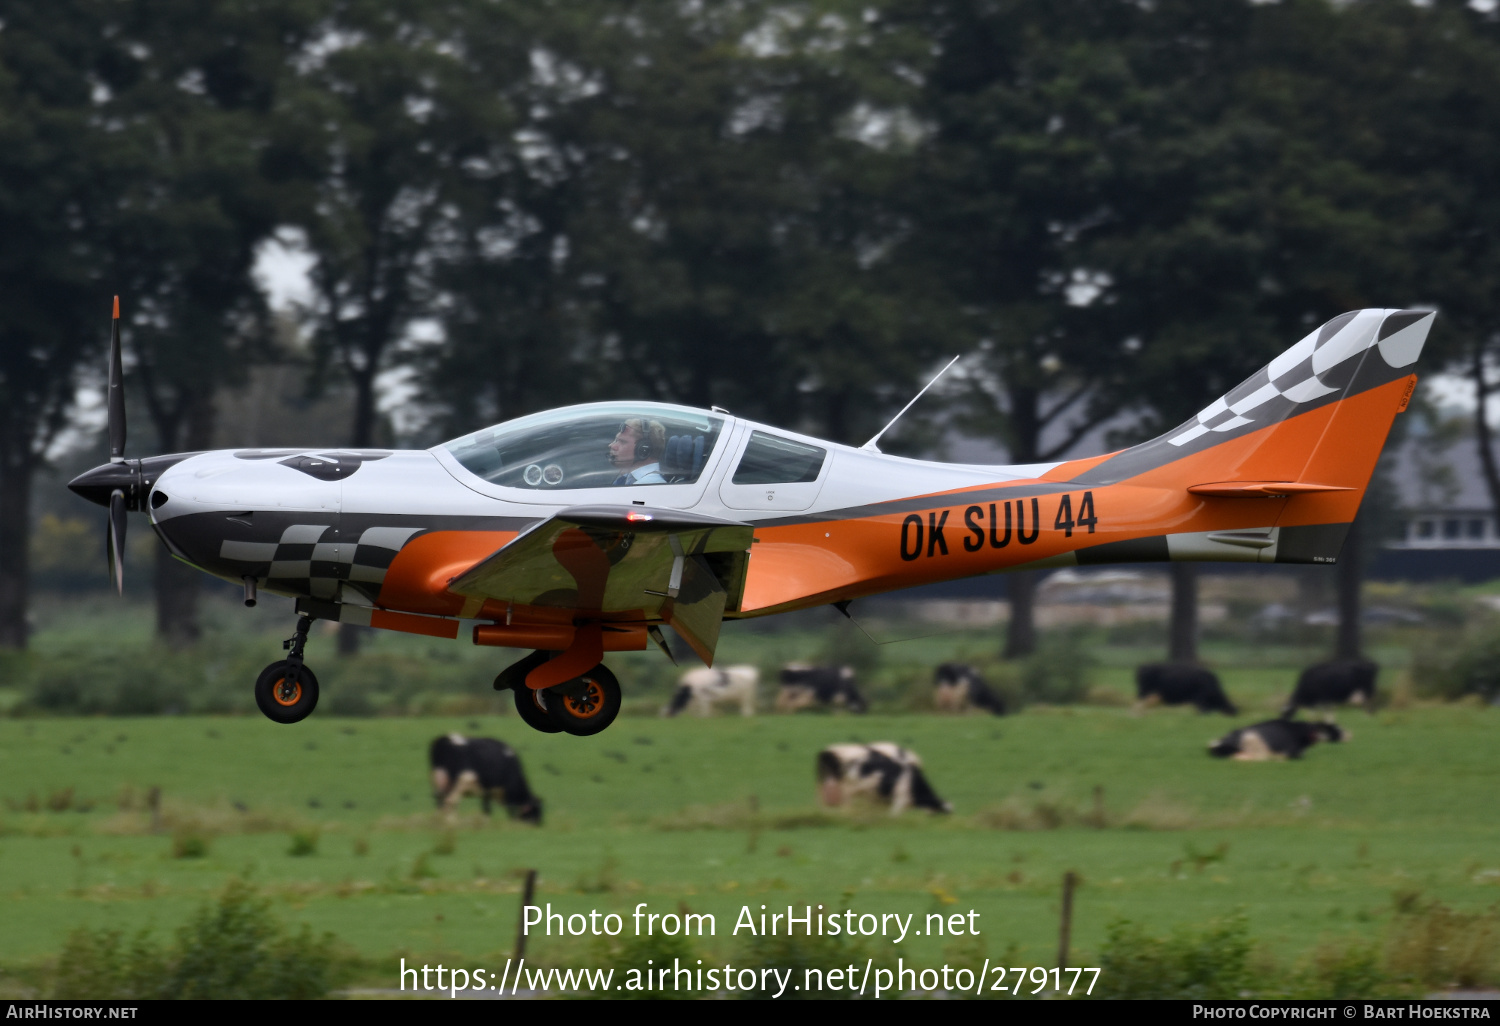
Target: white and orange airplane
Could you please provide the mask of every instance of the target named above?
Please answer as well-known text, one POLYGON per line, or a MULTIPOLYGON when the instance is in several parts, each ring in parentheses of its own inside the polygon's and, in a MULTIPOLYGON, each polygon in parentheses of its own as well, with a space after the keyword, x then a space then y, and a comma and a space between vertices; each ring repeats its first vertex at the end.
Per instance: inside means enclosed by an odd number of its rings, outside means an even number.
POLYGON ((126 511, 143 511, 173 555, 208 573, 243 585, 248 605, 260 589, 295 598, 299 620, 286 657, 268 666, 255 684, 258 706, 275 722, 306 718, 317 702, 319 684, 302 659, 309 626, 319 619, 533 651, 498 674, 494 687, 513 690, 520 716, 538 730, 588 735, 608 727, 620 708, 620 685, 603 663, 606 653, 645 649, 668 624, 711 664, 722 621, 791 611, 944 580, 1029 568, 1174 560, 1335 563, 1392 423, 1416 388, 1412 371, 1434 320, 1432 311, 1364 309, 1331 319, 1186 423, 1154 440, 1106 455, 1046 464, 993 466, 940 464, 832 443, 712 411, 642 401, 570 406, 505 422, 426 450, 244 449, 126 459, 117 301, 109 386, 111 461, 71 481, 74 492, 110 508, 109 557, 118 588, 126 511))

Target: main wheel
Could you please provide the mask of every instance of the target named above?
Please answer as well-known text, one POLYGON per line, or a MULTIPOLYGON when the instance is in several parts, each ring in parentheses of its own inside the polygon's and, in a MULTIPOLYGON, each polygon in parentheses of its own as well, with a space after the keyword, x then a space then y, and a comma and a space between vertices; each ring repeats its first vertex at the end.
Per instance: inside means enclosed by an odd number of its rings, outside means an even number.
POLYGON ((273 662, 260 673, 255 686, 256 703, 265 716, 276 722, 285 724, 298 722, 312 713, 317 705, 319 690, 317 678, 309 668, 303 665, 294 670, 288 660, 273 662))
POLYGON ((548 710, 554 720, 564 731, 577 736, 587 736, 599 733, 608 727, 617 716, 621 705, 621 691, 616 676, 601 664, 578 678, 549 690, 545 698, 548 710))
POLYGON ((553 697, 549 695, 544 696, 523 684, 513 689, 516 710, 521 719, 529 726, 541 732, 550 733, 562 732, 564 728, 555 721, 550 714, 547 702, 553 697))

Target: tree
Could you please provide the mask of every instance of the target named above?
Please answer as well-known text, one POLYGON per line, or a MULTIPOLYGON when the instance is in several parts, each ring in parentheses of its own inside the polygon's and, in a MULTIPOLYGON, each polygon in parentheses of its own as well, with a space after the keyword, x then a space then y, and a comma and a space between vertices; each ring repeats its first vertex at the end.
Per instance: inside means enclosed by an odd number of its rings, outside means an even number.
POLYGON ((82 375, 102 364, 100 342, 107 338, 108 298, 100 284, 101 256, 96 231, 101 211, 108 201, 109 167, 115 148, 95 131, 97 117, 91 73, 100 55, 99 13, 92 4, 67 0, 63 4, 8 3, 0 39, 0 290, 7 298, 0 306, 0 648, 23 648, 28 641, 28 547, 33 477, 68 420, 82 375))
MULTIPOLYGON (((1115 151, 1118 169, 1109 203, 1120 231, 1104 234, 1094 257, 1114 281, 1115 313, 1139 344, 1127 374, 1145 415, 1137 434, 1148 437, 1184 420, 1318 324, 1351 308, 1403 304, 1419 295, 1416 254, 1430 235, 1433 219, 1394 156, 1405 144, 1381 125, 1390 110, 1401 108, 1412 86, 1397 71, 1409 66, 1407 33, 1379 24, 1401 5, 1333 5, 1313 0, 1271 6, 1183 1, 1159 7, 1131 46, 1144 85, 1138 131, 1115 151)), ((1192 658, 1196 650, 1196 574, 1191 566, 1173 566, 1172 658, 1192 658)), ((1357 529, 1349 543, 1348 569, 1362 572, 1357 529)), ((1358 598, 1358 576, 1344 590, 1358 598)))
MULTIPOLYGON (((1031 463, 1057 459, 1120 407, 1117 378, 1122 352, 1106 315, 1113 287, 1088 262, 1095 235, 1109 225, 1112 214, 1106 207, 1110 149, 1139 85, 1121 47, 1142 15, 1138 4, 1019 1, 998 4, 950 0, 937 3, 891 5, 893 17, 921 27, 937 54, 926 74, 915 115, 928 131, 919 152, 908 211, 913 227, 907 255, 941 291, 948 345, 981 357, 971 373, 977 412, 967 423, 1004 439, 1014 462, 1031 463)), ((1027 656, 1035 646, 1032 571, 1008 575, 1011 615, 1005 655, 1027 656)))
POLYGON ((835 2, 806 7, 609 4, 557 16, 534 37, 531 66, 522 78, 505 59, 485 62, 488 90, 512 97, 526 114, 519 147, 464 168, 459 237, 472 258, 443 264, 444 320, 451 346, 428 369, 429 392, 449 406, 452 431, 569 399, 630 396, 713 405, 858 443, 871 434, 928 361, 933 346, 904 301, 919 294, 895 251, 902 229, 890 196, 910 159, 906 142, 870 129, 914 87, 879 65, 910 41, 870 25, 859 7, 835 2))
MULTIPOLYGON (((280 140, 301 140, 299 155, 308 185, 300 195, 292 221, 301 228, 316 263, 310 272, 316 296, 311 315, 319 378, 335 363, 352 385, 354 398, 348 445, 369 449, 379 441, 376 383, 415 320, 433 311, 433 272, 443 247, 445 187, 466 159, 488 157, 496 118, 477 116, 498 101, 479 88, 466 58, 461 5, 333 0, 317 35, 297 57, 299 73, 280 105, 280 140)), ((340 652, 357 648, 357 628, 340 631, 340 652)))
MULTIPOLYGON (((241 378, 248 361, 265 354, 268 329, 263 299, 250 274, 258 246, 278 224, 270 119, 286 59, 310 30, 314 8, 303 0, 276 0, 206 7, 169 0, 142 0, 114 9, 102 79, 109 93, 100 113, 114 125, 129 163, 114 170, 122 195, 105 228, 116 290, 124 296, 125 341, 135 360, 134 375, 162 452, 202 450, 213 445, 216 392, 241 378)), ((157 547, 155 577, 158 636, 177 646, 193 642, 199 633, 197 606, 201 575, 157 547)))

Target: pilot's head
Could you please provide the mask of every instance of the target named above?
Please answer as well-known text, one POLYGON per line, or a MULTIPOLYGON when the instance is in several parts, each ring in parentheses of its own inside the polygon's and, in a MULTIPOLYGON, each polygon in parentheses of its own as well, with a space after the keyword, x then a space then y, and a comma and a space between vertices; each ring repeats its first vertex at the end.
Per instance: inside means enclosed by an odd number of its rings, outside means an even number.
POLYGON ((623 422, 608 448, 609 461, 616 469, 627 470, 657 462, 661 459, 666 442, 665 426, 658 421, 639 418, 629 418, 623 422))

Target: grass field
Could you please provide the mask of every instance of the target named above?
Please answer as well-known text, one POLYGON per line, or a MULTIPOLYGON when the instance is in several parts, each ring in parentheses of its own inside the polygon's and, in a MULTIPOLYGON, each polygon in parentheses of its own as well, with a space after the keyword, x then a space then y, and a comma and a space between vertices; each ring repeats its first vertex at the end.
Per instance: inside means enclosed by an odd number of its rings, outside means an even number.
MULTIPOLYGON (((236 875, 261 886, 285 920, 332 932, 370 959, 403 953, 492 958, 512 945, 521 870, 540 869, 540 900, 567 911, 689 908, 718 915, 720 935, 704 949, 733 951, 727 934, 741 905, 814 904, 877 912, 977 911, 987 953, 1046 963, 1055 947, 1059 876, 1069 868, 1083 874, 1074 937, 1083 957, 1098 950, 1107 923, 1125 917, 1159 931, 1244 911, 1253 937, 1269 952, 1291 959, 1328 937, 1377 933, 1398 893, 1420 891, 1460 909, 1486 908, 1500 898, 1500 773, 1490 741, 1495 711, 1442 706, 1352 716, 1353 742, 1314 749, 1303 762, 1251 765, 1209 760, 1202 743, 1227 722, 1169 710, 1137 718, 1118 708, 1034 709, 1018 717, 818 716, 701 720, 624 719, 603 736, 586 740, 524 732, 515 718, 315 719, 285 728, 253 718, 0 720, 0 961, 17 965, 51 955, 77 925, 167 931, 236 875), (453 824, 433 813, 425 782, 425 743, 446 730, 499 734, 518 748, 548 811, 543 828, 480 820, 471 807, 453 824), (828 816, 813 804, 812 753, 830 741, 890 738, 921 752, 937 790, 957 808, 953 817, 828 816), (152 834, 143 795, 153 785, 163 789, 161 834, 152 834), (186 838, 207 843, 202 857, 173 857, 186 838), (291 855, 295 835, 316 839, 314 854, 291 855)), ((562 963, 587 960, 583 942, 533 940, 532 957, 562 963)), ((902 951, 929 960, 945 952, 939 938, 910 938, 902 951)))
MULTIPOLYGON (((779 632, 727 625, 719 656, 771 669, 793 658, 859 659, 875 714, 663 720, 655 716, 677 673, 656 652, 611 657, 628 693, 624 716, 605 734, 588 740, 528 731, 488 683, 507 653, 382 634, 353 659, 338 660, 321 634, 309 652, 325 688, 320 712, 303 724, 276 727, 253 712, 248 685, 286 631, 286 611, 207 606, 208 639, 191 653, 165 653, 151 645, 147 610, 100 605, 43 607, 33 652, 1 663, 0 774, 0 996, 33 993, 39 973, 77 927, 151 931, 163 940, 233 879, 249 880, 285 923, 329 932, 363 960, 366 985, 394 987, 396 957, 478 964, 503 958, 514 943, 521 875, 539 870, 538 900, 560 910, 713 912, 718 935, 695 943, 698 954, 735 957, 746 943, 730 933, 740 908, 817 905, 875 913, 979 912, 980 942, 921 936, 867 950, 929 963, 994 956, 1014 965, 1052 963, 1062 874, 1081 873, 1074 931, 1075 965, 1098 957, 1109 925, 1128 918, 1157 935, 1242 914, 1260 958, 1291 967, 1321 945, 1382 938, 1401 906, 1431 900, 1472 912, 1500 903, 1500 766, 1490 740, 1500 709, 1413 701, 1408 669, 1422 629, 1370 638, 1393 703, 1377 714, 1345 713, 1351 743, 1314 748, 1302 762, 1234 765, 1206 757, 1206 740, 1272 713, 1327 639, 1309 634, 1303 646, 1211 637, 1202 650, 1244 712, 1235 719, 1170 709, 1131 715, 1132 666, 1160 656, 1160 638, 1071 634, 1062 658, 1087 657, 1088 702, 1069 706, 1029 705, 1020 715, 947 717, 928 712, 931 666, 952 658, 994 661, 994 631, 949 634, 873 649, 844 622, 804 619, 779 632), (451 822, 434 812, 426 778, 426 746, 435 735, 454 730, 501 737, 518 749, 548 813, 543 828, 481 818, 472 799, 451 822), (845 740, 894 740, 918 751, 953 816, 831 813, 815 805, 812 759, 822 745, 845 740), (233 715, 47 716, 49 693, 66 709, 171 708, 233 715), (151 788, 163 794, 157 824, 146 806, 151 788)), ((529 958, 558 965, 586 965, 600 956, 588 940, 532 937, 529 958)))

